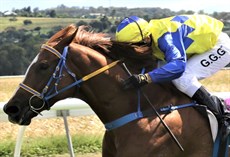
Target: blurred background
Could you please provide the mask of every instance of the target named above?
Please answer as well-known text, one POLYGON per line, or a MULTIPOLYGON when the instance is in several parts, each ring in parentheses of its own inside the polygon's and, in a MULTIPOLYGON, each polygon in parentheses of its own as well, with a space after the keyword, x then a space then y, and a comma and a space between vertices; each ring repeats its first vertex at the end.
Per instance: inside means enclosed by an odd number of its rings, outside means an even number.
POLYGON ((5 1, 1 0, 0 4, 0 56, 1 54, 0 63, 0 75, 20 75, 24 74, 26 69, 31 61, 37 53, 42 42, 43 43, 48 39, 56 32, 62 28, 72 23, 78 26, 83 25, 89 25, 96 31, 114 34, 118 23, 126 16, 135 15, 139 16, 147 20, 167 17, 179 14, 207 14, 221 20, 225 23, 224 31, 230 34, 230 12, 227 12, 228 1, 221 0, 217 1, 211 0, 204 0, 200 1, 196 0, 192 1, 180 0, 149 0, 133 1, 129 0, 125 1, 117 0, 104 0, 100 1, 86 0, 67 0, 61 3, 54 0, 49 0, 49 2, 42 0, 37 1, 35 0, 11 0, 5 1))
MULTIPOLYGON (((27 68, 35 56, 39 51, 41 44, 48 40, 51 36, 64 27, 74 23, 76 26, 87 25, 97 32, 105 32, 114 35, 117 25, 125 16, 136 15, 147 20, 167 17, 182 14, 206 14, 216 18, 224 22, 225 26, 223 31, 230 35, 230 1, 224 0, 153 0, 102 0, 98 1, 92 0, 65 0, 61 2, 54 0, 0 0, 0 102, 5 102, 11 97, 19 82, 21 82, 24 74, 27 68)), ((34 120, 25 132, 21 156, 69 156, 62 117, 49 119, 34 120)), ((73 139, 74 152, 86 157, 90 156, 100 157, 101 145, 104 128, 99 119, 94 115, 88 116, 68 117, 71 135, 73 139)), ((0 156, 13 156, 15 142, 19 127, 0 119, 0 152, 0 156)), ((203 80, 202 82, 211 92, 230 92, 230 70, 227 67, 210 78, 203 80)))

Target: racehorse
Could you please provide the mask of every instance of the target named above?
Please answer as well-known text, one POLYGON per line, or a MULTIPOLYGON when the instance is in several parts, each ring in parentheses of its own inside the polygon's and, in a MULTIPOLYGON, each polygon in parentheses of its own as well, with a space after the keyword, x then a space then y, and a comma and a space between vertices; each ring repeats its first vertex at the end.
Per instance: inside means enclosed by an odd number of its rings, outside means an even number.
POLYGON ((172 106, 187 104, 193 104, 193 100, 180 92, 170 83, 153 83, 145 86, 140 89, 136 88, 128 90, 124 90, 122 84, 131 74, 138 73, 156 68, 156 63, 155 58, 151 55, 152 49, 148 44, 140 43, 135 44, 116 42, 107 34, 103 33, 97 33, 87 30, 86 27, 81 26, 77 28, 73 25, 70 25, 55 34, 45 43, 26 71, 25 78, 13 96, 4 107, 4 110, 8 115, 10 122, 21 125, 29 125, 32 119, 43 111, 48 109, 56 102, 63 99, 71 97, 78 98, 88 103, 96 114, 105 125, 106 129, 103 140, 103 144, 102 153, 103 157, 208 157, 212 156, 213 142, 208 123, 206 119, 192 107, 186 107, 176 110, 171 110, 172 106), (183 149, 177 146, 181 145, 183 149))

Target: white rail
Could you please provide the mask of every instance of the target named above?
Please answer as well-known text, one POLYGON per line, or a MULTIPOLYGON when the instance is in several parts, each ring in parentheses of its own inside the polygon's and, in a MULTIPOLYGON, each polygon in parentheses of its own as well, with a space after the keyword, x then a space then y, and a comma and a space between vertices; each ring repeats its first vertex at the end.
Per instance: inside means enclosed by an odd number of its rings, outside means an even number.
MULTIPOLYGON (((83 101, 79 99, 72 98, 68 98, 70 99, 67 99, 59 101, 56 103, 54 105, 51 109, 52 110, 47 111, 43 111, 42 114, 44 116, 40 116, 40 115, 34 118, 38 119, 55 118, 53 117, 61 116, 60 113, 61 110, 67 110, 68 112, 68 116, 80 116, 94 114, 94 113, 88 105, 88 104, 83 101)), ((6 102, 0 102, 0 121, 8 121, 7 115, 3 112, 3 107, 6 102)))
MULTIPOLYGON (((89 106, 85 102, 78 99, 70 98, 72 99, 68 99, 62 100, 58 102, 48 111, 43 111, 42 114, 43 116, 38 115, 40 116, 35 117, 35 119, 44 119, 58 117, 63 117, 65 128, 68 144, 70 156, 72 157, 76 156, 74 154, 71 137, 69 131, 68 125, 67 116, 78 116, 91 115, 95 114, 89 106)), ((19 129, 16 142, 14 153, 14 157, 20 157, 22 142, 23 144, 23 137, 25 130, 28 127, 26 126, 21 126, 19 129)), ((0 102, 0 121, 8 121, 7 115, 3 112, 3 107, 6 102, 0 102)))

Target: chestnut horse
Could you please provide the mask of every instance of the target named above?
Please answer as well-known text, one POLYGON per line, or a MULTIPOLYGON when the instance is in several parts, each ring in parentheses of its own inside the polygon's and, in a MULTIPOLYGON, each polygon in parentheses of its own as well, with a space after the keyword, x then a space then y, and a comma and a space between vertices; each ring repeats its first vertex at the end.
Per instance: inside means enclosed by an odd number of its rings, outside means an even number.
POLYGON ((104 135, 102 153, 104 157, 208 157, 212 156, 213 143, 207 119, 202 116, 192 107, 188 107, 177 110, 171 110, 163 113, 161 109, 168 109, 164 106, 189 104, 193 102, 190 98, 180 92, 170 83, 153 83, 145 86, 140 89, 123 90, 122 82, 129 77, 128 69, 133 73, 140 73, 144 67, 146 71, 156 68, 156 62, 151 54, 152 49, 151 46, 144 44, 138 44, 120 43, 112 40, 107 34, 101 33, 95 33, 87 30, 82 26, 78 28, 72 25, 70 25, 57 33, 45 43, 29 67, 22 82, 16 92, 4 107, 4 110, 8 115, 10 122, 21 125, 29 125, 32 118, 38 115, 41 111, 49 109, 55 102, 70 97, 78 98, 89 104, 96 114, 105 125, 107 129, 104 135), (183 147, 184 151, 178 148, 179 143, 183 147), (148 116, 144 116, 144 111, 148 111, 148 116), (126 64, 127 70, 122 62, 126 64))

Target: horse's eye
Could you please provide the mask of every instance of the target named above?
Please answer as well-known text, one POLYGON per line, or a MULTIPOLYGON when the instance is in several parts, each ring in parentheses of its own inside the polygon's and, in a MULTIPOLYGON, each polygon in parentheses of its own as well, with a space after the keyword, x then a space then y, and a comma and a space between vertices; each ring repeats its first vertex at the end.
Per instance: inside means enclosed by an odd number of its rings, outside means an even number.
POLYGON ((41 67, 39 68, 44 70, 48 68, 49 66, 48 61, 47 60, 43 60, 41 61, 39 66, 41 67))

